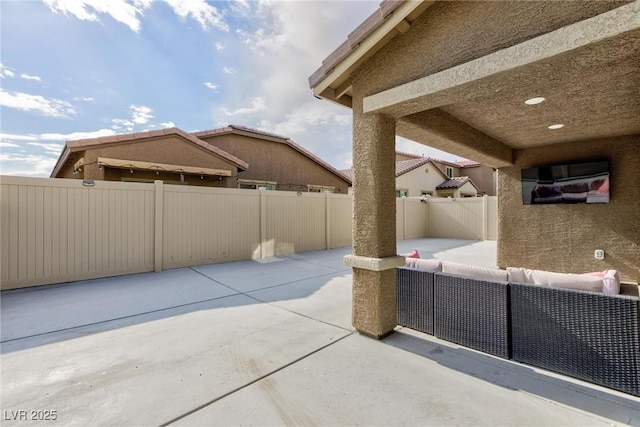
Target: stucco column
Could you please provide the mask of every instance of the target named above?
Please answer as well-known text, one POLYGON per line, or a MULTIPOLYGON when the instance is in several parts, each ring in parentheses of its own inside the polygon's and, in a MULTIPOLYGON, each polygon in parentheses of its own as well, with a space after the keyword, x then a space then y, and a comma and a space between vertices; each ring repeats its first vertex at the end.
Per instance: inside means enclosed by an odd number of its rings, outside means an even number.
POLYGON ((364 115, 354 107, 353 128, 354 204, 353 219, 353 255, 345 256, 345 264, 353 267, 353 304, 352 319, 354 327, 361 333, 380 339, 392 332, 396 325, 396 267, 404 264, 404 259, 396 255, 396 210, 395 187, 395 120, 387 116, 376 114, 364 115))

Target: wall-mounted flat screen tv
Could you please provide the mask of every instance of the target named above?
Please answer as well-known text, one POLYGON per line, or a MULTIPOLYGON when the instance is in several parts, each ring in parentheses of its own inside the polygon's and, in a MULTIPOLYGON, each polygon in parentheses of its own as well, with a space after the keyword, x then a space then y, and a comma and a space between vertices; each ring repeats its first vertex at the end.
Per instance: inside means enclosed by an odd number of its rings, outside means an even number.
POLYGON ((523 169, 521 174, 522 180, 522 196, 523 204, 529 204, 585 203, 590 204, 609 203, 609 166, 607 161, 596 161, 598 162, 579 163, 563 165, 545 166, 523 169))

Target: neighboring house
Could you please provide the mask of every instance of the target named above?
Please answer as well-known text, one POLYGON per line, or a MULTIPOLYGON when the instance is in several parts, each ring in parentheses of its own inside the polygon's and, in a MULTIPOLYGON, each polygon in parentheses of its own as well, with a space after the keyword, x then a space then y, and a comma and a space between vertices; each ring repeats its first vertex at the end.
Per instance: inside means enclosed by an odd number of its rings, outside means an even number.
POLYGON ((270 189, 310 192, 330 192, 346 194, 351 183, 351 179, 335 168, 288 138, 240 126, 232 125, 223 128, 198 132, 191 134, 221 149, 230 154, 241 158, 249 164, 249 168, 239 173, 237 177, 239 188, 254 188, 258 186, 265 186, 270 189))
MULTIPOLYGON (((400 152, 396 152, 396 197, 418 197, 422 196, 439 197, 475 197, 481 195, 495 195, 495 171, 491 168, 480 164, 476 162, 466 161, 454 163, 413 154, 400 152), (472 171, 477 180, 485 184, 484 188, 477 185, 475 179, 465 174, 472 171)), ((349 169, 342 172, 351 177, 353 172, 349 169)))
POLYGON ((162 179, 164 183, 231 188, 265 188, 271 190, 347 193, 350 180, 334 168, 289 139, 239 126, 230 126, 220 129, 189 134, 177 128, 143 132, 67 142, 51 174, 51 178, 71 178, 134 182, 151 182, 162 179))

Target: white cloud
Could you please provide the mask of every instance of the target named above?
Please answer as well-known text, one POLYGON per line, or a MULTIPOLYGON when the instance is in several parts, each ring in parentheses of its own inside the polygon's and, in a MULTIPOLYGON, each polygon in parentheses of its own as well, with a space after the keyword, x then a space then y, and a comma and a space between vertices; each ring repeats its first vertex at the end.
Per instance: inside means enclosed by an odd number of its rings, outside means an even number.
POLYGON ((66 134, 54 133, 46 133, 40 134, 38 138, 39 140, 70 141, 75 140, 96 138, 100 137, 111 136, 116 134, 113 130, 109 129, 99 129, 101 130, 86 132, 74 132, 66 134))
POLYGON ((47 152, 54 154, 58 154, 61 152, 64 145, 63 144, 43 143, 33 142, 29 142, 28 145, 35 146, 42 148, 47 152))
POLYGON ((262 111, 266 109, 265 100, 261 97, 253 98, 251 107, 240 108, 234 111, 230 111, 224 107, 220 109, 225 113, 225 114, 229 116, 242 115, 252 114, 253 113, 262 111))
POLYGON ((226 32, 229 31, 229 26, 224 20, 222 13, 215 7, 203 0, 165 0, 172 8, 175 14, 182 18, 182 19, 191 18, 197 21, 201 25, 203 29, 208 29, 210 26, 226 32))
POLYGON ((38 139, 39 138, 35 135, 23 135, 11 134, 1 133, 0 136, 0 140, 7 141, 37 141, 38 139))
POLYGON ((41 81, 41 77, 33 75, 30 75, 25 73, 21 73, 20 76, 22 78, 28 80, 41 81))
POLYGON ((146 106, 131 105, 129 108, 132 114, 132 121, 137 124, 147 124, 150 119, 155 117, 150 113, 154 110, 146 106))
POLYGON ((124 129, 128 131, 132 131, 134 129, 135 123, 129 120, 125 119, 121 119, 115 118, 117 119, 112 119, 112 123, 114 123, 111 127, 111 129, 118 131, 124 129))
POLYGON ((222 42, 216 42, 215 45, 216 50, 219 51, 224 50, 225 46, 222 42))
POLYGON ((91 102, 95 101, 95 98, 91 97, 77 97, 73 100, 87 102, 91 102))
POLYGON ((397 136, 396 139, 396 150, 409 153, 422 155, 426 157, 431 157, 436 159, 454 162, 466 159, 460 157, 413 141, 397 136))
POLYGON ((68 16, 71 15, 80 20, 99 22, 98 14, 106 14, 110 16, 115 20, 127 26, 134 32, 139 32, 141 24, 138 15, 143 15, 143 11, 151 5, 151 1, 142 1, 138 0, 131 4, 123 0, 44 0, 44 2, 54 13, 62 13, 68 16))
POLYGON ((8 153, 0 153, 0 163, 1 167, 0 174, 18 176, 49 177, 57 160, 57 157, 45 156, 41 155, 8 153))
POLYGON ((175 127, 175 123, 171 121, 167 121, 169 122, 164 122, 160 123, 160 126, 164 128, 170 128, 175 127))
POLYGON ((338 114, 334 106, 328 103, 314 102, 317 100, 313 100, 299 106, 290 113, 285 116, 284 119, 276 123, 266 120, 260 120, 260 126, 276 134, 293 136, 302 135, 311 127, 324 126, 351 126, 351 114, 338 114))
POLYGON ((47 99, 38 95, 32 95, 20 92, 8 92, 0 87, 0 106, 16 109, 29 112, 36 112, 50 117, 67 118, 76 113, 75 108, 69 103, 65 101, 57 99, 47 99))
POLYGON ((222 70, 225 74, 236 74, 237 72, 234 68, 225 66, 222 70))
POLYGON ((211 82, 204 82, 204 86, 205 86, 210 89, 214 91, 217 91, 218 85, 215 84, 211 82))
POLYGON ((0 141, 0 148, 20 147, 19 145, 12 143, 8 142, 0 141))
POLYGON ((4 66, 1 62, 0 65, 0 78, 10 77, 14 77, 15 75, 14 71, 8 67, 4 66))

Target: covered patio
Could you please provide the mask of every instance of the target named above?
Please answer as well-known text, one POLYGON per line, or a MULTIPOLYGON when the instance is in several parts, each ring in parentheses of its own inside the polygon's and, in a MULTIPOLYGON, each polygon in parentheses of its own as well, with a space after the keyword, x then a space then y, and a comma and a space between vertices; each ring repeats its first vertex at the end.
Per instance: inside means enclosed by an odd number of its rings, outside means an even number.
POLYGON ((351 108, 353 115, 354 225, 353 241, 354 255, 346 260, 354 270, 354 325, 360 333, 383 338, 395 328, 395 267, 404 263, 395 248, 394 157, 396 135, 497 168, 498 174, 498 224, 497 267, 522 267, 566 273, 583 273, 615 268, 625 281, 640 281, 640 234, 637 229, 640 201, 640 1, 533 2, 511 1, 489 2, 382 1, 378 10, 349 34, 348 39, 331 53, 308 81, 315 96, 351 108), (528 168, 596 162, 606 162, 610 171, 610 200, 602 205, 566 204, 526 205, 523 198, 522 171, 528 168), (596 248, 604 252, 604 258, 593 259, 596 248))
MULTIPOLYGON (((343 257, 351 252, 351 247, 250 261, 241 261, 16 290, 3 292, 1 304, 2 346, 1 382, 3 425, 43 424, 34 417, 49 415, 48 425, 369 425, 565 425, 640 425, 640 398, 484 354, 400 327, 390 336, 377 342, 354 332, 351 319, 352 271, 343 264, 343 257)), ((441 239, 418 239, 397 242, 400 253, 416 249, 425 257, 495 266, 496 242, 441 239)))

